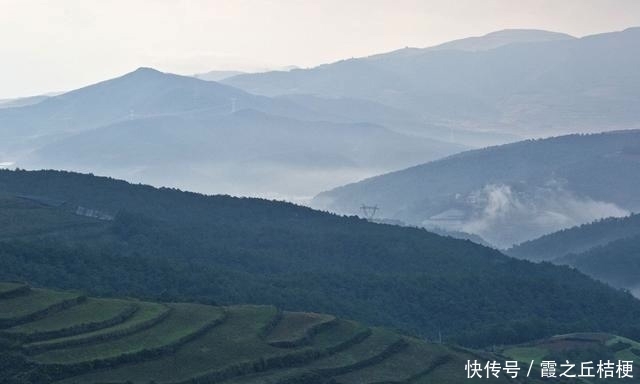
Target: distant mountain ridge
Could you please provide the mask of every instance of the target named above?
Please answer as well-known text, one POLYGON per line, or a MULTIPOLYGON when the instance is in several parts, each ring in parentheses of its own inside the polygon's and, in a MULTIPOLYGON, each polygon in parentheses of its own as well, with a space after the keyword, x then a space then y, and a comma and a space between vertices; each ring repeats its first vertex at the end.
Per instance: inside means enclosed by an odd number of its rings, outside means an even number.
POLYGON ((480 36, 476 36, 458 39, 432 46, 422 48, 408 47, 390 52, 372 55, 366 58, 374 59, 378 58, 387 59, 392 56, 399 55, 418 55, 426 51, 449 50, 453 50, 473 52, 490 50, 510 44, 517 44, 577 39, 569 34, 533 29, 506 29, 493 32, 480 36))
MULTIPOLYGON (((640 102, 640 76, 635 69, 640 66, 640 54, 636 48, 640 41, 640 28, 630 28, 623 31, 606 33, 578 38, 552 34, 553 38, 502 45, 492 49, 465 50, 461 49, 407 49, 366 57, 341 61, 303 70, 241 75, 226 79, 224 83, 258 94, 273 96, 287 94, 309 94, 325 97, 346 97, 370 100, 392 107, 410 111, 420 116, 422 127, 416 127, 415 132, 428 131, 431 126, 478 131, 494 131, 528 137, 538 137, 579 132, 592 132, 640 127, 640 113, 636 107, 640 102)), ((480 41, 491 42, 500 33, 466 41, 473 45, 480 41)), ((462 41, 448 45, 453 48, 462 41)))
POLYGON ((220 81, 227 78, 246 73, 239 71, 232 71, 214 70, 208 72, 196 74, 195 73, 194 77, 202 80, 211 81, 220 81))
POLYGON ((125 75, 47 99, 38 104, 17 108, 0 109, 0 132, 4 139, 0 145, 0 162, 26 168, 57 168, 98 173, 161 186, 172 186, 212 193, 226 193, 296 200, 308 199, 320 190, 353 180, 458 152, 466 147, 439 140, 415 137, 391 130, 376 123, 369 123, 367 119, 369 107, 362 108, 360 119, 346 117, 340 103, 314 99, 299 103, 293 98, 272 98, 254 95, 223 84, 160 72, 150 68, 140 68, 125 75))
POLYGON ((361 204, 379 205, 386 218, 401 220, 411 225, 430 226, 473 233, 500 247, 507 247, 551 232, 611 216, 625 216, 640 209, 640 198, 636 192, 640 186, 640 129, 587 135, 570 135, 538 140, 532 140, 465 152, 432 162, 368 179, 319 194, 312 202, 313 207, 344 213, 355 213, 361 204))
POLYGON ((14 108, 19 107, 36 104, 48 99, 52 95, 38 95, 34 96, 24 97, 19 98, 7 99, 0 99, 0 109, 7 108, 14 108))
POLYGON ((319 122, 309 122, 276 116, 250 109, 243 109, 227 115, 201 116, 167 116, 128 120, 71 136, 42 147, 29 155, 19 164, 31 169, 45 166, 114 176, 137 182, 147 182, 155 185, 177 187, 211 193, 223 193, 293 199, 297 197, 309 197, 324 185, 378 173, 382 171, 417 162, 426 157, 435 157, 446 154, 438 143, 419 138, 410 138, 375 125, 319 122), (324 178, 314 171, 328 174, 324 178))
MULTIPOLYGON (((468 149, 513 142, 525 137, 540 137, 567 132, 589 132, 640 127, 640 74, 640 54, 635 48, 640 40, 640 27, 621 31, 578 38, 552 32, 529 30, 506 30, 423 49, 409 49, 322 65, 314 68, 241 75, 225 79, 223 84, 141 68, 126 75, 46 99, 34 105, 0 109, 0 165, 33 168, 57 166, 80 171, 95 171, 131 180, 205 191, 277 198, 306 202, 318 192, 368 177, 430 161, 468 149), (221 122, 231 120, 230 115, 242 120, 243 128, 254 135, 239 141, 236 136, 217 136, 221 122), (267 129, 260 130, 262 117, 278 130, 280 137, 270 137, 267 129), (117 153, 120 145, 124 148, 142 148, 127 160, 117 153), (178 147, 195 161, 189 164, 174 156, 178 147), (316 132, 316 148, 309 150, 309 126, 316 132), (189 132, 199 132, 215 142, 205 142, 194 138, 189 132), (253 123, 249 124, 243 110, 255 111, 253 123), (274 151, 259 143, 276 142, 290 146, 277 145, 274 151), (218 153, 202 150, 207 146, 224 149, 218 153), (75 155, 87 160, 82 164, 72 162, 75 155), (170 177, 164 170, 175 170, 180 177, 170 177), (255 148, 255 153, 247 156, 247 148, 255 148)), ((447 220, 460 214, 456 207, 440 216, 435 218, 447 220)), ((623 209, 614 215, 629 213, 623 209)))
POLYGON ((428 48, 426 49, 439 50, 448 49, 470 51, 480 51, 498 48, 508 44, 529 43, 555 41, 577 39, 569 34, 532 29, 506 29, 489 33, 482 36, 465 38, 448 42, 428 48))

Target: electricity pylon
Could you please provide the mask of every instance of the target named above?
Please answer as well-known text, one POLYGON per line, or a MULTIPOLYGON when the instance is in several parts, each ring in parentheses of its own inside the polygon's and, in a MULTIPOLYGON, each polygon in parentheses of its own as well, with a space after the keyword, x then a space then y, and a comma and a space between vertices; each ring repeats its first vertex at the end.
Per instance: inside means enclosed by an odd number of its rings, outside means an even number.
POLYGON ((363 204, 360 208, 364 216, 367 220, 373 220, 379 208, 377 205, 373 206, 368 206, 363 204))

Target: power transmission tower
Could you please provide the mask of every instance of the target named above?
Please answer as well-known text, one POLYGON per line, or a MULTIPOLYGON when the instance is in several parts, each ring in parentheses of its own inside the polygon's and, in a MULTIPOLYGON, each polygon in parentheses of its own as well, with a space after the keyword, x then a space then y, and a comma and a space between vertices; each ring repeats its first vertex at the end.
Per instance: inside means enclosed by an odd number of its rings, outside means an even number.
POLYGON ((379 209, 378 205, 372 206, 368 206, 363 204, 360 208, 365 218, 370 221, 374 219, 376 214, 379 209))

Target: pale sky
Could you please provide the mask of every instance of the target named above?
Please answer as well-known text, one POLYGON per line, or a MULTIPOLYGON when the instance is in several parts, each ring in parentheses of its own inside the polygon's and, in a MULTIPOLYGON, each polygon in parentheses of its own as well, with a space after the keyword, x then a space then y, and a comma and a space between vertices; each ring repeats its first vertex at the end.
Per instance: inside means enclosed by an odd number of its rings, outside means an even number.
POLYGON ((409 46, 424 47, 463 37, 475 36, 506 28, 531 28, 551 30, 580 36, 640 26, 640 0, 208 0, 181 1, 177 0, 0 0, 0 98, 5 98, 68 90, 120 75, 142 66, 150 66, 164 71, 187 74, 212 70, 256 70, 294 65, 308 67, 345 58, 363 56, 409 46))

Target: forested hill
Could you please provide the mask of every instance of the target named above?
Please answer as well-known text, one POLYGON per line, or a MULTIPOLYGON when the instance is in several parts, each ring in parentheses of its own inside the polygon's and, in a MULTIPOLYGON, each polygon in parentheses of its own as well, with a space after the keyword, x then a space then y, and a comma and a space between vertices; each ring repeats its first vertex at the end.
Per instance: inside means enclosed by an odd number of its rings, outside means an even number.
POLYGON ((594 247, 603 245, 616 240, 640 235, 640 215, 634 214, 627 217, 619 218, 608 218, 589 223, 552 233, 530 241, 517 245, 506 251, 509 256, 531 260, 551 260, 571 254, 581 253, 594 247))
POLYGON ((95 294, 118 294, 166 300, 193 300, 221 304, 251 303, 275 305, 284 309, 330 313, 376 325, 386 325, 434 339, 441 332, 445 339, 473 346, 517 342, 575 330, 613 332, 632 337, 640 337, 640 303, 627 293, 613 289, 569 268, 512 259, 496 251, 470 242, 435 235, 424 230, 371 223, 355 217, 342 217, 280 202, 224 196, 210 196, 125 183, 113 179, 56 171, 0 171, 0 243, 1 279, 17 279, 53 287, 83 289, 95 294))
POLYGON ((585 273, 608 283, 616 287, 624 288, 629 290, 638 297, 640 297, 640 234, 632 237, 622 238, 611 242, 601 246, 597 246, 579 254, 570 254, 555 261, 560 264, 566 264, 574 266, 585 273))
POLYGON ((634 214, 623 218, 609 218, 550 234, 522 244, 507 250, 508 254, 515 257, 531 260, 548 260, 558 264, 568 264, 593 277, 606 282, 616 287, 624 288, 633 292, 636 296, 640 297, 640 215, 634 214))
POLYGON ((342 213, 354 212, 363 203, 380 206, 385 218, 401 220, 409 224, 428 227, 433 226, 476 234, 498 247, 504 248, 560 230, 606 217, 625 216, 640 209, 640 196, 637 192, 640 187, 640 130, 624 130, 599 134, 581 135, 575 134, 536 140, 530 140, 465 152, 442 159, 346 185, 317 195, 312 203, 314 207, 342 213))

